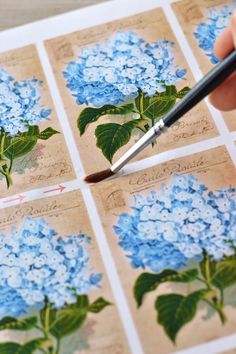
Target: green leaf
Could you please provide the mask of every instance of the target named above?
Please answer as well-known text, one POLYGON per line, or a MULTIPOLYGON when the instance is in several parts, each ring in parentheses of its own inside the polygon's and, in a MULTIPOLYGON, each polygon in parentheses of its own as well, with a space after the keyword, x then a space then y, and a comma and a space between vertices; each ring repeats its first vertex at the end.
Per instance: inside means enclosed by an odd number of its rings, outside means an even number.
POLYGON ((49 332, 55 337, 59 339, 72 333, 80 328, 84 322, 87 316, 88 308, 89 304, 87 295, 82 295, 77 297, 77 302, 73 304, 69 305, 62 309, 56 311, 55 315, 55 320, 51 323, 49 332))
POLYGON ((232 285, 236 283, 236 255, 233 255, 226 258, 221 261, 217 261, 217 262, 213 260, 208 256, 204 256, 203 260, 200 262, 200 266, 201 272, 204 278, 205 279, 216 287, 220 289, 223 289, 232 285))
POLYGON ((177 97, 178 98, 182 98, 190 89, 187 87, 185 87, 179 91, 177 91, 176 87, 173 85, 169 85, 171 86, 166 86, 165 91, 157 94, 150 98, 149 97, 149 101, 146 101, 144 105, 145 107, 143 113, 144 115, 153 120, 164 115, 175 105, 177 97))
POLYGON ((155 96, 151 97, 149 101, 149 105, 144 109, 143 114, 152 120, 162 116, 165 114, 175 105, 177 96, 177 91, 176 86, 172 85, 170 86, 166 86, 166 90, 165 91, 161 93, 157 93, 155 96))
POLYGON ((56 134, 59 134, 59 132, 50 127, 47 128, 39 133, 38 138, 42 140, 46 140, 50 138, 52 136, 56 134))
POLYGON ((18 351, 21 347, 21 345, 17 343, 11 342, 7 342, 5 343, 0 343, 0 354, 18 354, 18 351))
POLYGON ((43 349, 47 348, 52 345, 52 341, 50 339, 44 338, 38 338, 22 345, 12 342, 0 343, 0 354, 32 354, 38 349, 43 349))
POLYGON ((190 91, 190 88, 186 86, 187 87, 185 87, 179 91, 177 92, 176 97, 181 99, 182 98, 190 91))
POLYGON ((97 108, 92 108, 90 107, 86 108, 81 112, 77 121, 77 127, 79 128, 80 134, 81 135, 83 135, 88 124, 95 122, 102 116, 107 115, 124 115, 132 112, 134 108, 134 106, 131 102, 131 104, 127 104, 118 106, 110 105, 104 105, 103 107, 97 108))
POLYGON ((95 313, 99 313, 101 311, 106 307, 112 304, 103 298, 101 297, 99 298, 89 305, 88 311, 91 312, 95 313))
POLYGON ((236 283, 236 261, 235 256, 231 256, 226 259, 221 261, 217 263, 216 264, 215 272, 212 278, 212 283, 218 288, 222 289, 230 286, 236 283))
POLYGON ((38 349, 43 349, 47 348, 52 345, 52 341, 46 338, 37 338, 39 339, 35 339, 19 347, 16 352, 12 352, 12 354, 32 354, 38 349))
POLYGON ((179 294, 174 294, 162 295, 157 298, 155 305, 158 315, 157 320, 159 324, 163 326, 166 333, 173 342, 175 342, 177 334, 182 327, 193 319, 196 313, 197 309, 198 302, 204 298, 208 291, 204 289, 192 293, 187 296, 183 296, 179 294))
POLYGON ((4 148, 4 156, 5 156, 11 160, 13 160, 16 158, 24 155, 31 151, 35 145, 36 145, 39 133, 39 129, 38 126, 29 126, 29 131, 25 133, 21 133, 19 136, 11 138, 6 138, 4 148))
POLYGON ((159 95, 151 99, 148 107, 144 110, 143 114, 149 118, 151 119, 155 119, 164 115, 165 114, 175 105, 176 101, 176 97, 174 96, 168 96, 160 94, 159 95))
POLYGON ((166 86, 166 90, 165 91, 160 93, 159 95, 162 96, 171 96, 176 97, 178 93, 177 94, 177 90, 175 86, 173 85, 168 85, 170 86, 166 86))
POLYGON ((107 158, 110 163, 114 155, 123 145, 127 144, 131 137, 131 132, 136 128, 145 121, 142 119, 135 119, 137 120, 132 120, 122 125, 115 123, 108 123, 100 125, 96 128, 95 133, 97 140, 97 147, 101 149, 103 153, 103 155, 107 158))
POLYGON ((35 327, 37 323, 37 317, 31 317, 19 320, 14 319, 16 318, 8 317, 4 317, 0 322, 0 331, 3 330, 23 330, 21 331, 29 330, 35 327))
POLYGON ((142 303, 144 295, 148 292, 155 290, 161 283, 168 282, 179 282, 188 283, 193 281, 197 278, 198 274, 198 270, 196 269, 191 269, 186 271, 180 272, 179 273, 175 271, 171 270, 165 270, 162 272, 158 274, 144 273, 140 275, 136 281, 134 288, 134 294, 138 307, 140 307, 142 303))

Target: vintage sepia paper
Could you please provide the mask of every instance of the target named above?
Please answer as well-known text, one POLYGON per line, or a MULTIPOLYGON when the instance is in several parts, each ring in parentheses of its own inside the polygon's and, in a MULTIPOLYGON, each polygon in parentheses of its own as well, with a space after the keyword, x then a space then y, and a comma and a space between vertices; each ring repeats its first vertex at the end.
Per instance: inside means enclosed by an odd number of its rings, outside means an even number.
MULTIPOLYGON (((107 162, 102 155, 101 151, 96 147, 96 141, 94 133, 97 122, 88 127, 84 135, 80 138, 77 126, 77 119, 82 108, 77 105, 74 98, 66 87, 66 82, 63 76, 67 63, 76 59, 79 54, 82 47, 102 43, 105 39, 112 38, 117 31, 133 31, 150 43, 160 39, 167 39, 175 42, 175 48, 174 50, 176 63, 187 69, 187 81, 180 82, 178 86, 181 88, 187 85, 191 87, 194 83, 193 79, 186 62, 179 48, 175 38, 162 9, 158 8, 149 12, 143 13, 117 21, 100 26, 50 40, 45 43, 57 81, 64 104, 70 123, 86 173, 90 173, 97 169, 102 169, 108 166, 107 162)), ((145 151, 138 155, 136 159, 146 158, 157 153, 202 140, 215 136, 218 134, 212 119, 205 105, 201 103, 170 129, 168 137, 163 136, 159 138, 159 143, 153 147, 148 147, 145 151)), ((115 157, 116 160, 129 147, 138 139, 139 135, 133 137, 128 145, 120 150, 115 157)), ((99 123, 112 122, 117 121, 116 116, 109 116, 111 117, 100 118, 99 123)), ((125 117, 121 115, 118 119, 119 123, 125 123, 125 117)))
POLYGON ((47 82, 40 63, 37 52, 36 47, 32 45, 6 52, 0 54, 0 68, 3 69, 17 81, 30 80, 35 78, 42 81, 41 97, 42 105, 53 110, 49 118, 39 126, 41 130, 51 127, 55 130, 59 132, 47 140, 39 140, 33 150, 26 154, 14 160, 12 174, 13 185, 8 190, 5 183, 2 175, 0 181, 1 188, 0 198, 14 194, 67 181, 73 179, 75 175, 70 157, 66 145, 63 134, 63 129, 60 125, 47 87, 47 82))
MULTIPOLYGON (((177 354, 201 353, 234 353, 236 346, 235 260, 236 238, 236 167, 235 122, 234 113, 223 114, 227 127, 219 114, 219 122, 203 101, 140 153, 119 173, 109 180, 93 185, 85 184, 84 176, 108 168, 150 128, 144 114, 157 99, 158 118, 147 112, 153 124, 182 98, 195 83, 196 74, 192 66, 193 58, 183 38, 184 34, 204 74, 213 66, 209 59, 199 46, 193 34, 198 24, 207 20, 209 8, 221 8, 225 3, 219 0, 186 1, 160 0, 116 0, 25 26, 0 34, 0 299, 0 353, 11 354, 22 352, 53 354, 177 354), (132 52, 131 47, 141 54, 141 64, 127 62, 131 77, 135 66, 142 66, 144 58, 166 68, 167 79, 160 83, 154 94, 148 95, 136 81, 137 97, 125 95, 123 102, 113 101, 111 109, 122 113, 86 117, 89 121, 83 132, 78 119, 85 110, 101 109, 102 104, 92 105, 88 96, 83 104, 77 104, 83 95, 74 95, 85 74, 82 67, 80 82, 76 81, 75 65, 68 69, 69 62, 78 64, 81 54, 96 78, 97 66, 90 65, 86 50, 113 43, 116 47, 118 42, 118 48, 112 48, 110 56, 122 55, 125 50, 132 52), (129 129, 119 135, 120 140, 111 143, 105 154, 97 140, 97 128, 106 124, 123 125, 130 122, 129 129), (23 120, 18 106, 29 107, 32 101, 35 122, 14 134, 12 126, 4 124, 12 110, 18 120, 23 120), (176 17, 184 33, 180 33, 176 17), (140 118, 139 125, 131 125, 140 118), (120 146, 113 152, 115 143, 120 146)), ((114 86, 91 84, 90 94, 97 90, 100 99, 104 92, 113 99, 114 86)), ((105 106, 112 102, 102 100, 105 106)), ((108 75, 111 84, 114 77, 108 75)))
MULTIPOLYGON (((183 158, 170 161, 142 171, 105 182, 91 188, 92 189, 110 247, 115 258, 117 268, 120 276, 144 347, 145 353, 154 354, 170 353, 181 349, 186 348, 233 333, 235 326, 235 305, 229 302, 226 306, 227 320, 226 324, 222 326, 219 320, 214 314, 210 315, 207 309, 200 306, 196 316, 193 321, 185 325, 177 337, 176 345, 173 345, 164 332, 162 327, 158 325, 156 319, 157 315, 154 306, 156 295, 160 295, 166 293, 177 292, 188 293, 194 290, 195 285, 188 284, 179 286, 176 284, 160 285, 156 291, 146 294, 141 307, 137 308, 134 297, 133 288, 135 281, 140 274, 145 271, 149 271, 149 269, 139 270, 132 268, 128 257, 125 257, 125 252, 118 244, 119 240, 113 229, 117 222, 121 213, 131 213, 131 208, 134 196, 140 194, 147 197, 149 191, 160 191, 162 185, 170 183, 173 175, 179 173, 184 176, 192 175, 205 185, 212 191, 231 186, 235 186, 236 171, 224 146, 216 148, 212 149, 183 158), (155 333, 155 335, 150 336, 150 333, 155 333)), ((235 291, 235 286, 226 295, 230 298, 235 291)))
MULTIPOLYGON (((180 23, 185 35, 191 46, 191 47, 203 73, 207 73, 211 69, 213 65, 210 60, 199 46, 197 41, 194 37, 194 33, 198 25, 207 21, 209 10, 214 8, 218 9, 226 5, 232 6, 234 2, 230 1, 224 1, 218 0, 214 1, 210 0, 190 1, 186 0, 182 0, 172 4, 174 10, 180 23)), ((232 131, 236 130, 235 112, 224 112, 223 115, 229 130, 232 131)))
MULTIPOLYGON (((129 353, 127 342, 121 324, 116 305, 114 301, 101 258, 92 230, 80 190, 57 196, 35 201, 36 202, 25 203, 19 206, 7 208, 1 211, 0 222, 0 233, 9 234, 12 227, 19 227, 27 216, 34 219, 38 219, 42 218, 47 221, 50 226, 58 232, 57 237, 67 238, 71 234, 78 234, 81 232, 91 237, 90 264, 94 272, 102 274, 101 286, 91 293, 91 300, 101 297, 106 298, 112 305, 106 307, 101 313, 97 314, 90 313, 87 320, 81 329, 62 339, 62 347, 60 353, 67 354, 69 345, 71 353, 97 353, 103 354, 112 352, 118 354, 129 353)), ((10 341, 16 339, 16 333, 10 333, 2 332, 0 335, 1 340, 10 341)), ((35 338, 35 332, 27 334, 18 333, 18 337, 21 342, 35 338)))

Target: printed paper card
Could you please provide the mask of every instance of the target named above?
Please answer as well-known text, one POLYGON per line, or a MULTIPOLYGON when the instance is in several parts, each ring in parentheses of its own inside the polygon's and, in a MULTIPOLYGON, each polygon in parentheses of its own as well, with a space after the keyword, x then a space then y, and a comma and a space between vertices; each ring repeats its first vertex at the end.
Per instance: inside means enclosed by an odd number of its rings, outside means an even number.
POLYGON ((235 264, 236 226, 236 215, 235 168, 224 146, 179 159, 169 161, 151 168, 94 186, 92 190, 113 255, 142 341, 145 353, 168 353, 209 341, 235 332, 236 314, 234 296, 236 285, 234 268, 235 264))
MULTIPOLYGON (((218 60, 215 55, 213 50, 214 44, 219 35, 227 26, 230 20, 231 15, 236 9, 236 2, 233 0, 227 1, 215 0, 217 1, 206 0, 194 1, 184 0, 174 3, 172 5, 186 37, 187 37, 195 56, 199 63, 201 70, 205 73, 210 70, 213 66, 217 64, 218 60)), ((229 130, 234 131, 236 128, 235 112, 225 113, 223 115, 229 130)))
MULTIPOLYGON (((235 3, 203 0, 199 2, 152 0, 117 0, 5 32, 0 34, 0 302, 0 354, 165 354, 174 353, 189 354, 189 348, 198 352, 218 352, 218 341, 224 351, 233 349, 235 339, 236 315, 234 295, 236 290, 236 159, 235 132, 216 130, 225 123, 219 114, 219 124, 204 102, 196 107, 142 152, 116 177, 93 186, 84 185, 83 175, 103 170, 115 161, 175 105, 183 98, 194 84, 196 74, 188 64, 193 58, 180 31, 172 11, 171 5, 204 73, 218 61, 211 51, 216 37, 226 25, 235 3), (204 33, 210 38, 204 42, 204 33)), ((230 130, 236 127, 232 114, 224 117, 230 130)))
POLYGON ((0 54, 0 107, 1 117, 0 124, 1 132, 0 139, 1 143, 0 148, 0 198, 33 189, 64 182, 75 178, 75 175, 63 135, 63 129, 59 124, 48 89, 46 79, 41 67, 36 49, 33 45, 0 54))
MULTIPOLYGON (((116 305, 110 289, 100 254, 95 241, 81 193, 78 189, 73 192, 8 208, 1 211, 0 222, 0 253, 1 257, 0 272, 0 292, 1 296, 0 315, 0 340, 6 342, 4 353, 32 353, 37 352, 64 354, 72 353, 121 354, 130 352, 122 328, 116 305)), ((0 345, 0 349, 3 354, 3 347, 0 345)))
MULTIPOLYGON (((178 100, 182 98, 194 83, 190 71, 162 9, 156 9, 100 26, 88 29, 47 41, 46 46, 66 110, 86 173, 90 173, 97 169, 103 169, 111 162, 119 157, 163 115, 169 111, 178 100)), ((144 158, 160 152, 212 137, 218 134, 208 111, 204 104, 202 103, 171 128, 167 137, 160 137, 158 144, 154 144, 138 155, 136 159, 144 158)))

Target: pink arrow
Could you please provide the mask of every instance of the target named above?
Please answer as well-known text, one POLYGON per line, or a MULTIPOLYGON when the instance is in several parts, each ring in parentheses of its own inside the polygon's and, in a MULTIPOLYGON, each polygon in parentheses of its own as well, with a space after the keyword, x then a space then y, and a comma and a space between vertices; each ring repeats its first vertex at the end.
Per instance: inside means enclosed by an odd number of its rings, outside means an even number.
POLYGON ((48 193, 58 191, 62 192, 66 187, 65 187, 61 185, 60 184, 58 188, 57 188, 45 191, 44 192, 44 193, 48 193))
POLYGON ((19 195, 18 197, 3 201, 3 203, 8 203, 17 201, 21 202, 25 197, 24 195, 19 195))

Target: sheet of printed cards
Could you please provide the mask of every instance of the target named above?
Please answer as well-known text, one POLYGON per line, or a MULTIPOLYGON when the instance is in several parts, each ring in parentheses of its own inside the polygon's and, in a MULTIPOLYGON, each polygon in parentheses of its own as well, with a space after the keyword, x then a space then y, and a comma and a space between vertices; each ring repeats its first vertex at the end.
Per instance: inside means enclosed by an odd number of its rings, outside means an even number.
POLYGON ((114 178, 91 186, 83 182, 86 175, 108 168, 178 102, 200 78, 219 62, 212 50, 216 39, 228 24, 236 6, 236 1, 210 0, 161 1, 157 0, 115 0, 0 33, 0 354, 145 354, 163 354, 236 353, 236 112, 221 113, 213 108, 207 100, 202 102, 141 153, 114 178))

